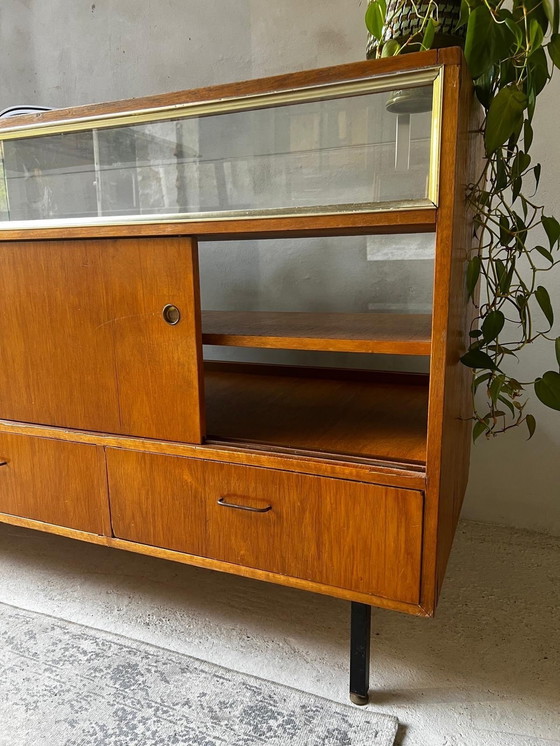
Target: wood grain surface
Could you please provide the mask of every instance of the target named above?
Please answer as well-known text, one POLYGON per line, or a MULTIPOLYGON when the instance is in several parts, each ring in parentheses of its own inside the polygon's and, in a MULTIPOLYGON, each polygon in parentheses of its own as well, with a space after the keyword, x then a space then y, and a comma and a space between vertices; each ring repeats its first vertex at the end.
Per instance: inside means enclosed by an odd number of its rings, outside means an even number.
POLYGON ((425 459, 427 403, 427 386, 387 374, 379 376, 360 370, 354 379, 350 373, 315 369, 290 368, 274 370, 273 366, 257 366, 213 365, 206 366, 205 386, 208 437, 215 440, 225 439, 327 453, 342 453, 396 461, 422 463, 425 459))
POLYGON ((375 594, 415 604, 419 596, 422 513, 422 493, 245 467, 112 449, 108 449, 107 456, 114 533, 116 537, 317 582, 358 592, 375 594), (219 499, 228 501, 229 506, 219 505, 219 499))
POLYGON ((291 237, 413 233, 434 232, 436 223, 436 210, 430 207, 343 213, 339 214, 238 218, 224 218, 212 220, 166 221, 151 223, 125 223, 118 225, 87 225, 75 227, 33 227, 0 229, 0 241, 97 238, 170 236, 187 235, 196 236, 203 240, 239 240, 245 238, 284 238, 291 237))
POLYGON ((444 79, 440 184, 436 246, 429 409, 428 413, 427 482, 424 539, 422 607, 432 614, 438 599, 468 479, 471 432, 471 416, 470 371, 460 363, 460 357, 466 349, 467 332, 473 310, 466 298, 466 264, 473 237, 472 225, 466 200, 466 187, 473 178, 481 155, 481 143, 479 110, 474 101, 472 83, 464 61, 459 59, 460 64, 446 67, 444 79))
POLYGON ((3 303, 0 318, 0 416, 6 419, 125 434, 198 442, 202 439, 200 360, 201 350, 196 246, 190 239, 164 238, 0 243, 0 297, 3 303), (183 316, 176 326, 168 326, 161 317, 165 303, 176 303, 183 316))
POLYGON ((425 464, 400 463, 363 457, 353 457, 342 454, 331 454, 325 455, 300 449, 263 446, 249 444, 208 441, 202 444, 181 443, 65 429, 35 424, 0 421, 0 433, 23 434, 71 442, 122 448, 160 454, 174 455, 248 465, 370 483, 420 490, 424 490, 426 485, 425 464))
POLYGON ((277 312, 203 311, 202 319, 203 344, 223 346, 369 353, 407 355, 430 355, 431 316, 426 314, 322 313, 296 312, 277 312))
POLYGON ((0 512, 0 523, 7 524, 44 532, 74 540, 82 541, 101 546, 137 553, 142 555, 193 566, 200 568, 232 574, 248 578, 339 598, 348 601, 355 601, 422 617, 430 615, 419 605, 402 602, 371 594, 362 593, 302 579, 278 574, 190 554, 106 536, 95 534, 7 514, 0 512))
POLYGON ((289 89, 444 64, 439 208, 388 210, 380 212, 239 219, 232 217, 209 221, 0 231, 0 418, 0 520, 90 541, 422 615, 434 613, 467 480, 470 438, 468 372, 459 365, 469 318, 464 295, 465 260, 472 234, 463 193, 478 159, 476 118, 472 118, 472 89, 460 50, 448 49, 124 102, 95 105, 0 122, 3 127, 289 89), (202 365, 196 238, 206 239, 414 232, 436 229, 434 308, 430 334, 423 325, 391 326, 365 334, 347 319, 338 326, 333 320, 293 319, 237 314, 207 317, 206 339, 218 344, 340 350, 416 354, 430 354, 430 377, 308 369, 226 364, 202 365), (110 535, 102 445, 107 451, 118 538, 110 535), (177 304, 183 316, 177 327, 164 324, 160 311, 167 302, 177 304), (220 497, 246 508, 271 507, 265 513, 218 505, 220 497), (204 406, 209 418, 205 443, 204 406))
POLYGON ((111 534, 106 478, 104 449, 97 446, 72 443, 24 435, 0 433, 0 481, 0 512, 99 534, 111 534))

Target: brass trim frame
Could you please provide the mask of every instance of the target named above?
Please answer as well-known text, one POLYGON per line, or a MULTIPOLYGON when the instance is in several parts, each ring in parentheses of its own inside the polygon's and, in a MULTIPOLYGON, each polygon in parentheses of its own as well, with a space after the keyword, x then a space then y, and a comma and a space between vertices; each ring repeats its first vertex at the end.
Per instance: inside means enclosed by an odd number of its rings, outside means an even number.
POLYGON ((412 209, 429 209, 437 206, 439 193, 439 167, 441 132, 441 116, 443 97, 443 65, 409 71, 392 73, 361 79, 213 100, 188 102, 166 106, 89 116, 52 122, 43 122, 0 129, 0 149, 5 141, 73 132, 132 125, 263 108, 382 92, 433 84, 433 95, 427 192, 427 199, 407 200, 339 205, 324 205, 316 208, 310 207, 245 211, 222 211, 198 213, 140 214, 75 218, 55 218, 19 221, 0 221, 0 230, 48 229, 58 227, 112 226, 134 224, 213 222, 229 220, 245 220, 284 217, 325 216, 340 214, 394 211, 412 209))
POLYGON ((443 105, 444 79, 444 68, 442 66, 433 82, 433 94, 429 164, 427 196, 434 206, 438 206, 439 200, 440 172, 441 132, 443 105))
POLYGON ((431 67, 414 71, 395 73, 388 73, 369 78, 276 91, 198 102, 187 102, 168 106, 89 116, 58 121, 54 123, 44 122, 5 128, 0 128, 0 141, 51 134, 134 124, 138 124, 226 112, 240 111, 317 100, 338 98, 368 93, 382 92, 399 88, 416 87, 433 83, 439 75, 441 67, 431 67))
POLYGON ((410 210, 425 210, 434 209, 435 205, 428 199, 366 203, 355 205, 344 205, 324 206, 319 208, 307 207, 297 208, 277 208, 265 211, 237 211, 206 213, 135 214, 124 216, 109 216, 74 218, 10 221, 0 222, 0 231, 11 230, 16 231, 42 229, 46 230, 60 227, 69 228, 113 226, 170 224, 209 223, 216 222, 261 220, 283 218, 312 217, 324 217, 339 215, 400 212, 410 210))

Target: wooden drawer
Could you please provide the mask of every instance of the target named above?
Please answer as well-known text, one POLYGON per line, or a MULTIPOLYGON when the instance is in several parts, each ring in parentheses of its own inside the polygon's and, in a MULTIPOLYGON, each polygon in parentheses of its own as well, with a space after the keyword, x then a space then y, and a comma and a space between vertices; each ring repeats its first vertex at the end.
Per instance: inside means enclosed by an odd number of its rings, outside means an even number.
POLYGON ((104 454, 102 447, 17 434, 0 433, 0 463, 5 463, 0 468, 0 512, 97 534, 110 534, 110 526, 104 454))
POLYGON ((120 538, 364 593, 368 593, 410 603, 419 602, 423 501, 421 492, 238 465, 112 449, 107 449, 110 498, 114 535, 120 538))

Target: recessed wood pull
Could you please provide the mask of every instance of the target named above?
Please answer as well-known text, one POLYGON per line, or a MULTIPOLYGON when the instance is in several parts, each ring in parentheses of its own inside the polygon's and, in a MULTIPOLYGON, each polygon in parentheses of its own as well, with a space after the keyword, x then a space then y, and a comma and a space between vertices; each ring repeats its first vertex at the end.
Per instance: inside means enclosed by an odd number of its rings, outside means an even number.
POLYGON ((264 513, 269 511, 273 508, 270 504, 262 508, 251 507, 227 501, 227 497, 228 498, 232 496, 227 495, 220 497, 217 501, 217 503, 222 506, 251 512, 264 513))
POLYGON ((8 461, 2 460, 0 460, 0 467, 8 465, 8 461))

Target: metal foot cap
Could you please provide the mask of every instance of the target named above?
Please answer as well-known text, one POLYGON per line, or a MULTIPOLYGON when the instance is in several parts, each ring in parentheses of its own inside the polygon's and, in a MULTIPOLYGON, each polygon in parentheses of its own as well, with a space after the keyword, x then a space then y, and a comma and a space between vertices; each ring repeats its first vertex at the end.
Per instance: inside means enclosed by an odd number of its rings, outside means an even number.
POLYGON ((352 703, 359 706, 363 706, 368 704, 369 700, 368 694, 364 695, 358 694, 350 691, 350 699, 352 703))

